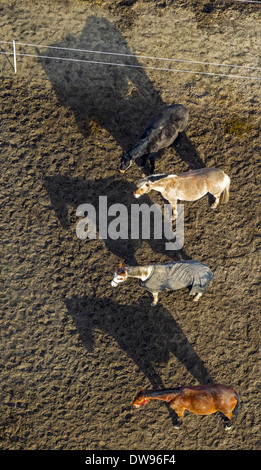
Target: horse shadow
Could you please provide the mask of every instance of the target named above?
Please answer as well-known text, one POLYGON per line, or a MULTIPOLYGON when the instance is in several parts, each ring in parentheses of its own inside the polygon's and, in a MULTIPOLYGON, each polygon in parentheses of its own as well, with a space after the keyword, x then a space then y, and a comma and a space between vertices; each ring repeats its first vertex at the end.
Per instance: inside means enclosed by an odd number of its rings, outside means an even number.
MULTIPOLYGON (((51 45, 55 49, 48 49, 48 57, 59 57, 64 60, 57 60, 47 59, 43 57, 47 53, 38 51, 39 60, 50 81, 55 92, 59 103, 73 112, 80 133, 87 138, 92 132, 93 123, 107 130, 121 148, 123 153, 129 150, 137 141, 147 126, 167 105, 163 100, 120 31, 113 23, 104 18, 95 16, 88 16, 80 35, 69 35, 59 42, 51 45), (101 51, 103 54, 80 52, 76 50, 101 51), (111 66, 94 62, 104 62, 118 64, 111 66), (73 51, 60 49, 55 48, 75 49, 73 51), (108 54, 112 50, 116 55, 108 54), (121 56, 116 54, 125 54, 129 56, 121 56), (86 59, 93 63, 85 63, 86 59), (122 64, 128 65, 133 67, 122 66, 122 64), (72 58, 74 62, 67 60, 72 58)), ((173 155, 173 161, 179 157, 193 168, 204 166, 189 138, 184 134, 179 148, 173 155)), ((164 152, 158 152, 157 159, 161 157, 164 152)))
MULTIPOLYGON (((101 218, 100 196, 107 196, 107 208, 115 204, 122 204, 128 209, 128 239, 123 238, 113 239, 109 237, 103 239, 107 249, 127 264, 134 265, 138 264, 134 255, 142 242, 142 235, 143 219, 139 218, 139 238, 133 238, 132 234, 132 230, 134 222, 132 219, 131 208, 133 204, 139 205, 133 195, 136 188, 134 184, 127 181, 121 178, 108 177, 95 180, 90 180, 82 178, 72 178, 67 176, 56 175, 44 177, 44 184, 49 195, 51 204, 62 227, 65 230, 72 228, 72 220, 75 219, 77 207, 85 203, 90 204, 94 207, 96 214, 96 220, 97 238, 99 237, 101 218)), ((164 230, 164 224, 162 218, 162 228, 163 236, 159 239, 154 239, 154 218, 150 216, 150 237, 145 240, 154 253, 162 254, 164 253, 172 260, 182 260, 189 259, 183 247, 179 251, 173 250, 166 251, 166 243, 172 240, 165 239, 164 230)), ((142 202, 143 205, 151 206, 152 202, 148 196, 144 195, 142 202)), ((116 218, 108 215, 108 223, 116 218)), ((173 233, 175 230, 175 226, 173 226, 173 233)), ((80 217, 76 222, 81 221, 80 217)), ((137 224, 137 218, 134 223, 137 224)))
POLYGON ((175 148, 176 153, 178 154, 182 161, 188 165, 189 169, 193 170, 196 169, 203 168, 206 166, 198 154, 195 148, 195 147, 190 140, 187 135, 186 130, 181 133, 181 137, 180 146, 175 148))
MULTIPOLYGON (((153 311, 143 303, 122 304, 110 298, 84 297, 74 297, 65 301, 68 314, 72 317, 81 341, 85 348, 91 352, 94 346, 94 330, 98 329, 113 337, 117 342, 119 346, 138 367, 149 380, 155 389, 166 387, 155 368, 154 363, 168 363, 170 356, 174 355, 178 360, 199 383, 214 383, 203 362, 198 356, 181 328, 167 309, 161 305, 156 306, 153 311)), ((174 425, 176 423, 176 413, 167 406, 174 425)))

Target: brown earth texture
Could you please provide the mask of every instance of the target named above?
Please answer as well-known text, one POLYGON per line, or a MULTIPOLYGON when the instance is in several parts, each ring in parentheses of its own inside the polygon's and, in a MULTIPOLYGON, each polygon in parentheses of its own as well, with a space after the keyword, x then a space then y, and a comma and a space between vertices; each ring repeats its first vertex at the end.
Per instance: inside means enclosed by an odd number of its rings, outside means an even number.
POLYGON ((260 450, 259 388, 260 384, 259 327, 260 292, 259 288, 260 172, 260 5, 227 0, 132 0, 128 1, 2 0, 0 5, 1 21, 0 65, 1 73, 1 235, 2 261, 1 326, 0 449, 5 450, 214 450, 260 450), (78 239, 75 229, 81 217, 76 214, 78 205, 90 203, 99 214, 99 196, 108 196, 108 206, 122 202, 129 210, 132 204, 157 203, 163 207, 164 200, 156 191, 136 201, 132 194, 142 174, 135 164, 123 175, 119 172, 120 155, 135 143, 147 125, 165 106, 172 103, 181 103, 189 109, 189 120, 179 148, 166 148, 156 162, 156 173, 180 173, 187 170, 209 166, 222 168, 231 177, 230 200, 212 211, 207 196, 195 202, 185 202, 184 247, 178 251, 166 251, 165 240, 147 239, 78 239), (230 431, 225 431, 220 413, 202 416, 187 412, 180 430, 175 429, 175 416, 163 402, 154 401, 139 409, 132 407, 133 399, 139 387, 156 389, 206 383, 223 383, 235 388, 242 399, 239 413, 230 431), (160 294, 158 306, 151 307, 151 299, 134 278, 114 289, 110 284, 118 263, 142 265, 194 258, 207 264, 216 276, 198 303, 194 302, 186 289, 160 294), (13 68, 12 42, 16 39, 17 74, 13 68), (159 60, 154 58, 172 58, 180 61, 159 60))

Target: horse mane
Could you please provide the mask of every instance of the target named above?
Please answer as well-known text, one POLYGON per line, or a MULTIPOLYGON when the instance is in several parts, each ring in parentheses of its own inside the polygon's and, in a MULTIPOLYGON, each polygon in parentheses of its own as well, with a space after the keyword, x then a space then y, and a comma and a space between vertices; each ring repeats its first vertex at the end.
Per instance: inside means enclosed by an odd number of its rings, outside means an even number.
POLYGON ((180 387, 176 388, 167 389, 155 390, 144 390, 144 395, 146 395, 146 397, 151 398, 158 396, 173 394, 178 394, 182 392, 183 391, 183 387, 180 387))
POLYGON ((173 176, 175 175, 162 174, 159 174, 155 175, 151 175, 141 179, 141 180, 138 181, 137 186, 138 188, 142 186, 146 181, 150 181, 150 182, 154 183, 169 176, 173 176))
POLYGON ((156 175, 151 175, 147 177, 148 180, 153 183, 161 180, 162 179, 166 178, 167 177, 171 175, 165 174, 158 174, 156 175))

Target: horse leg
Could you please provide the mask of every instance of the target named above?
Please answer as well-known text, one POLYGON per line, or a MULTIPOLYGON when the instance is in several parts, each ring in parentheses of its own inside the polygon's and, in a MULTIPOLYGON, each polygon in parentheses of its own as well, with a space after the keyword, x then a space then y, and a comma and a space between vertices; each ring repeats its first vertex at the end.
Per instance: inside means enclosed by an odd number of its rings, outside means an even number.
POLYGON ((142 177, 145 177, 150 175, 151 173, 151 162, 150 158, 148 154, 146 154, 138 158, 137 159, 137 163, 139 168, 142 172, 142 177), (148 160, 150 161, 150 165, 148 164, 148 160))
POLYGON ((230 399, 230 402, 229 402, 219 410, 223 414, 224 420, 225 430, 230 430, 235 417, 237 416, 240 404, 240 399, 237 393, 235 392, 234 392, 230 399))
POLYGON ((193 301, 197 302, 195 301, 198 301, 203 294, 204 293, 199 293, 197 294, 196 294, 193 300, 193 301))
POLYGON ((224 422, 225 430, 230 430, 232 426, 233 416, 233 411, 225 412, 223 411, 224 418, 224 422))
POLYGON ((182 418, 178 417, 174 426, 175 429, 179 429, 183 423, 183 422, 182 418))
POLYGON ((232 426, 232 425, 231 421, 227 418, 224 418, 224 426, 225 430, 230 430, 232 426))
POLYGON ((215 198, 215 199, 212 205, 211 206, 212 210, 213 209, 217 208, 218 205, 220 200, 221 192, 219 194, 215 195, 212 196, 215 198))
POLYGON ((170 407, 174 410, 177 416, 177 420, 175 425, 174 426, 175 429, 179 429, 183 422, 183 419, 185 408, 181 407, 177 407, 177 405, 169 403, 170 407))
POLYGON ((146 153, 145 155, 142 155, 142 156, 135 159, 138 166, 141 171, 143 171, 146 165, 148 155, 147 157, 146 153))
POLYGON ((158 302, 158 293, 152 293, 153 297, 153 303, 152 301, 151 306, 156 306, 156 305, 158 302))
POLYGON ((223 419, 225 430, 230 430, 232 426, 232 417, 230 418, 226 415, 225 414, 223 419))
POLYGON ((177 137, 172 144, 172 145, 174 148, 178 148, 180 146, 181 140, 181 133, 179 132, 177 137))
POLYGON ((155 159, 153 155, 152 154, 149 158, 150 165, 151 171, 150 169, 150 174, 153 174, 155 169, 155 159))
POLYGON ((172 220, 176 220, 177 216, 177 206, 176 201, 175 203, 171 203, 172 213, 172 220))

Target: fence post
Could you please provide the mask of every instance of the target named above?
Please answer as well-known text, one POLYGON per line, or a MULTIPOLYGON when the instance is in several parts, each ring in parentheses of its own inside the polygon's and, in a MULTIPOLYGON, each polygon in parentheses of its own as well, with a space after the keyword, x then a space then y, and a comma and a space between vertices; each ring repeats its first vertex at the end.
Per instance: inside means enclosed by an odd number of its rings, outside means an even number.
POLYGON ((15 40, 13 40, 13 47, 14 63, 14 72, 17 73, 17 69, 16 56, 16 49, 15 40))

